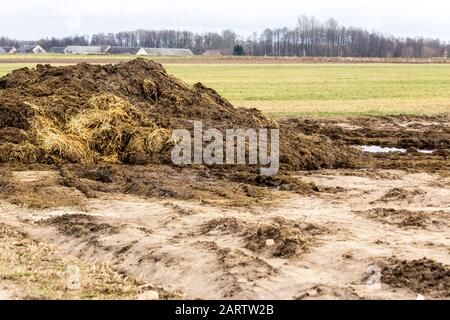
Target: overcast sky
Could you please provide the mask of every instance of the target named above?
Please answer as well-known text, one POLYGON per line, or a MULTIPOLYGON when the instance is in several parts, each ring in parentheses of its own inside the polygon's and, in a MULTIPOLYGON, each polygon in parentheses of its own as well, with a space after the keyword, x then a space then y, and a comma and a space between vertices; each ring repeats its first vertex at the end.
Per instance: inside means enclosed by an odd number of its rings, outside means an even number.
POLYGON ((148 29, 170 29, 189 30, 197 32, 218 31, 229 28, 242 35, 250 35, 254 30, 259 32, 268 27, 293 27, 296 23, 297 17, 303 14, 317 16, 321 21, 333 16, 343 25, 360 27, 400 36, 421 36, 437 38, 450 42, 450 0, 275 0, 223 0, 219 1, 209 0, 74 0, 67 1, 49 0, 8 0, 1 3, 0 36, 28 40, 54 36, 58 37, 76 34, 89 34, 101 32, 114 32, 141 28, 148 29))

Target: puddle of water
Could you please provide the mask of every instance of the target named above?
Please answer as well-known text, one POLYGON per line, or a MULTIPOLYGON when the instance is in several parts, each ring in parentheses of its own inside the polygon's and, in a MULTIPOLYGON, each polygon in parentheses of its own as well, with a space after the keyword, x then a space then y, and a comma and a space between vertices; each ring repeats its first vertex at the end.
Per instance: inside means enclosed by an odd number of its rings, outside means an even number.
POLYGON ((363 152, 374 153, 386 153, 395 152, 406 153, 407 150, 406 149, 396 148, 385 147, 375 146, 363 146, 359 147, 361 148, 363 152))
POLYGON ((420 153, 431 154, 437 150, 418 150, 420 153))
MULTIPOLYGON (((357 148, 358 148, 364 152, 371 153, 387 153, 396 152, 405 153, 408 151, 405 149, 401 148, 373 146, 357 146, 357 148)), ((434 152, 436 150, 418 150, 418 152, 426 154, 430 154, 434 152)))

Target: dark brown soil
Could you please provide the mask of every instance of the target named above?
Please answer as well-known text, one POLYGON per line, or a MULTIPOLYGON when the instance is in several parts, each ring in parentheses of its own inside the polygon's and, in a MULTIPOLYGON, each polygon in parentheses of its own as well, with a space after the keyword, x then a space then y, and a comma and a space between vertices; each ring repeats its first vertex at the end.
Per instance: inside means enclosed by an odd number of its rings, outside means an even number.
MULTIPOLYGON (((449 213, 441 212, 435 212, 413 211, 403 209, 381 208, 377 208, 367 211, 363 212, 359 211, 355 212, 356 214, 384 223, 397 226, 403 228, 410 228, 414 227, 425 228, 438 222, 435 218, 444 217, 449 213)), ((439 225, 445 222, 439 219, 439 225)))
MULTIPOLYGON (((311 194, 316 192, 317 188, 314 184, 302 182, 299 178, 292 178, 282 174, 267 181, 274 181, 278 183, 255 183, 266 179, 256 174, 246 173, 247 180, 240 181, 234 175, 239 176, 239 172, 231 170, 225 174, 216 170, 210 170, 206 167, 192 168, 180 168, 168 165, 107 165, 109 166, 68 164, 61 166, 38 164, 33 165, 4 163, 0 165, 0 197, 12 203, 40 209, 45 208, 71 206, 83 206, 87 199, 96 198, 100 199, 106 194, 130 194, 145 197, 201 201, 206 204, 212 204, 222 206, 237 206, 260 205, 270 206, 278 201, 289 197, 289 193, 277 191, 288 190, 301 194, 311 194), (39 175, 38 179, 31 181, 22 181, 18 178, 13 178, 13 173, 32 170, 39 175)), ((188 215, 193 214, 182 208, 177 208, 181 215, 188 215)))
POLYGON ((425 192, 417 188, 415 188, 411 190, 407 190, 403 188, 393 188, 388 191, 385 195, 380 198, 377 202, 389 202, 393 201, 410 200, 414 197, 416 196, 423 195, 425 192))
POLYGON ((407 288, 415 292, 425 295, 429 295, 441 297, 450 297, 450 267, 429 259, 424 258, 420 260, 406 261, 394 261, 382 269, 382 282, 396 288, 407 288))
POLYGON ((299 234, 285 228, 280 228, 270 225, 265 225, 257 229, 256 233, 251 235, 246 238, 246 248, 256 252, 266 251, 270 250, 272 255, 275 257, 290 257, 295 255, 300 252, 306 252, 308 245, 307 241, 301 238, 299 234), (270 239, 274 241, 273 249, 268 246, 266 241, 270 241, 270 239))
POLYGON ((450 148, 450 115, 430 116, 415 116, 403 115, 401 116, 363 117, 341 118, 321 118, 313 119, 309 118, 284 120, 292 125, 305 134, 310 135, 322 134, 328 137, 334 141, 340 141, 344 142, 348 145, 372 145, 390 147, 424 149, 432 150, 435 149, 446 149, 450 148))
POLYGON ((40 221, 39 224, 53 226, 61 233, 68 236, 81 239, 87 239, 89 243, 97 242, 97 238, 102 235, 111 235, 119 232, 120 228, 111 225, 97 220, 97 218, 90 215, 78 214, 67 214, 40 221))
POLYGON ((282 126, 287 125, 308 136, 316 137, 320 135, 326 136, 335 143, 342 143, 348 146, 358 146, 369 145, 385 147, 393 147, 406 149, 407 153, 384 153, 366 154, 365 164, 369 167, 387 169, 398 169, 416 172, 426 172, 437 173, 448 176, 450 169, 450 159, 448 150, 450 149, 450 118, 448 114, 433 116, 409 116, 405 115, 395 116, 365 117, 306 118, 281 120, 282 126), (436 150, 432 153, 422 153, 418 150, 436 150))
MULTIPOLYGON (((190 86, 168 74, 161 65, 150 60, 137 59, 115 65, 93 65, 85 63, 63 67, 39 66, 35 69, 20 69, 0 79, 0 161, 13 165, 50 165, 51 170, 58 169, 60 173, 59 184, 79 191, 88 198, 96 198, 99 192, 129 193, 147 197, 193 199, 230 205, 266 204, 276 196, 268 189, 301 193, 327 192, 336 193, 343 190, 339 187, 322 190, 291 175, 291 171, 343 168, 358 169, 376 168, 434 172, 448 176, 450 172, 450 131, 448 115, 429 117, 401 116, 391 117, 319 118, 288 119, 278 122, 268 119, 257 110, 235 108, 213 90, 198 84, 190 86), (180 128, 192 129, 192 120, 202 120, 204 128, 213 127, 223 130, 230 128, 279 128, 281 132, 280 160, 281 172, 275 177, 259 176, 259 166, 173 166, 169 156, 174 142, 169 141, 172 130, 180 128), (409 148, 406 154, 364 154, 352 145, 373 144, 409 148), (434 154, 422 154, 416 150, 435 148, 434 154)), ((6 177, 0 177, 0 191, 12 202, 40 207, 77 204, 80 195, 72 193, 73 198, 65 202, 63 193, 52 198, 53 189, 41 182, 19 188, 6 177)), ((400 200, 414 195, 401 193, 388 195, 385 201, 400 200)))
POLYGON ((11 194, 14 190, 14 186, 12 185, 10 177, 7 177, 5 173, 2 173, 0 176, 0 194, 4 195, 9 194, 11 194))
POLYGON ((292 258, 300 254, 308 251, 310 247, 314 245, 316 237, 327 232, 326 228, 320 227, 312 224, 296 223, 279 217, 261 223, 261 225, 256 225, 234 218, 224 218, 214 219, 202 225, 200 229, 195 235, 206 235, 214 233, 227 234, 236 234, 244 239, 245 248, 258 253, 266 254, 270 256, 284 258, 292 258))
MULTIPOLYGON (((235 171, 231 170, 225 173, 217 174, 215 170, 210 170, 206 167, 192 168, 186 167, 182 168, 166 165, 155 165, 150 166, 130 165, 125 166, 121 165, 97 166, 65 165, 61 171, 70 179, 63 180, 90 197, 94 197, 99 193, 117 193, 132 194, 145 197, 157 197, 187 200, 197 199, 207 203, 242 206, 259 203, 268 205, 274 198, 269 186, 263 185, 253 185, 245 181, 240 181, 234 177, 235 171)), ((304 183, 298 180, 295 190, 298 193, 314 193, 315 185, 304 183)), ((248 173, 247 176, 257 179, 257 174, 248 173)), ((288 182, 281 182, 281 187, 288 188, 288 182)))
POLYGON ((245 233, 249 227, 245 221, 239 220, 235 218, 217 218, 219 219, 214 219, 202 225, 200 229, 199 234, 207 234, 214 231, 223 233, 224 234, 234 234, 245 233))
MULTIPOLYGON (((205 129, 214 128, 221 130, 233 128, 279 128, 278 124, 268 119, 255 109, 237 109, 213 90, 204 86, 200 83, 190 86, 168 74, 160 64, 145 59, 137 59, 132 61, 115 65, 93 65, 85 63, 73 66, 57 67, 38 65, 36 69, 22 68, 0 79, 0 162, 10 161, 56 163, 64 162, 85 163, 104 162, 134 164, 170 163, 170 134, 173 129, 192 129, 192 120, 202 120, 205 129)), ((360 152, 321 136, 305 135, 289 124, 282 124, 281 128, 281 167, 288 170, 298 170, 340 167, 352 167, 358 165, 362 157, 360 152)))

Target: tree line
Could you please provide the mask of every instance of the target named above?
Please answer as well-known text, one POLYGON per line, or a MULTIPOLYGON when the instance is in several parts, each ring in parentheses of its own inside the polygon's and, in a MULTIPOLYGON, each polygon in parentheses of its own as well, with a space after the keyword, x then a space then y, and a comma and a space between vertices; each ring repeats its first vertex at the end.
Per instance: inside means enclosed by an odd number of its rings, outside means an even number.
MULTIPOLYGON (((438 39, 427 39, 422 37, 410 38, 397 37, 359 28, 342 26, 335 19, 331 18, 323 22, 314 17, 302 16, 298 19, 296 26, 292 28, 285 27, 281 28, 266 29, 260 34, 256 33, 246 38, 240 36, 233 31, 228 29, 220 33, 214 32, 199 34, 188 31, 170 30, 139 30, 114 33, 98 33, 91 36, 73 36, 61 38, 47 38, 34 42, 46 49, 53 47, 64 47, 70 45, 103 45, 158 48, 188 48, 198 55, 208 49, 221 51, 224 55, 237 53, 258 56, 302 56, 335 57, 411 57, 419 58, 436 57, 446 57, 450 49, 450 45, 438 39)), ((14 40, 4 37, 0 37, 0 46, 18 46, 31 42, 14 40)))

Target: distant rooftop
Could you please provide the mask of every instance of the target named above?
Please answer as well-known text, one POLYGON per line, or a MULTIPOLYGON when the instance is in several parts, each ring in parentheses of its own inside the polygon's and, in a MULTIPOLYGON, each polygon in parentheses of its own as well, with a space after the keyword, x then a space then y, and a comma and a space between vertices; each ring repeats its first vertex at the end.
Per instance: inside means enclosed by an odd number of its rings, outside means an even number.
POLYGON ((52 53, 65 53, 65 47, 53 47, 49 49, 49 52, 52 53))
POLYGON ((67 46, 65 49, 65 53, 72 54, 103 54, 111 47, 109 46, 67 46))
POLYGON ((16 51, 19 53, 45 53, 46 51, 40 46, 36 44, 31 44, 27 45, 23 45, 16 51))
POLYGON ((192 56, 193 54, 191 50, 189 49, 185 49, 165 48, 144 48, 145 52, 150 56, 192 56))
POLYGON ((125 47, 117 46, 113 46, 109 48, 109 50, 105 53, 114 54, 126 54, 135 55, 143 48, 139 47, 125 47))

